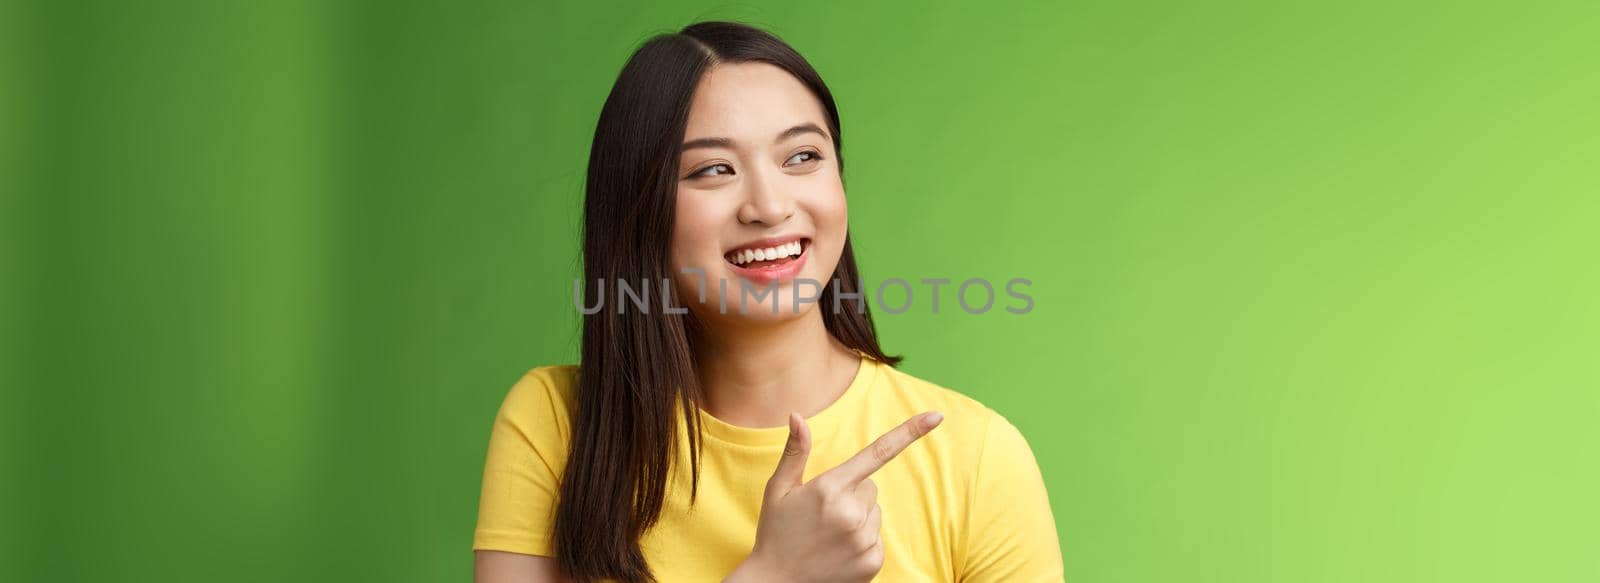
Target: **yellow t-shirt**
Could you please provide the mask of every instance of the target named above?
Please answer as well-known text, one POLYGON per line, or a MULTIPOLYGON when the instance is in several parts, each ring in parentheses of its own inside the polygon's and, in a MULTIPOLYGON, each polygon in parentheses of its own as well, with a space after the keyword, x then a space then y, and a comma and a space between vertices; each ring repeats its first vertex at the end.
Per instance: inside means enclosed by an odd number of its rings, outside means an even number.
MULTIPOLYGON (((885 555, 877 581, 1043 582, 1063 580, 1062 558, 1044 483, 1031 449, 1019 431, 1002 416, 969 397, 916 378, 865 356, 852 382, 839 399, 808 420, 813 442, 804 476, 806 480, 835 467, 911 416, 930 409, 944 413, 944 422, 875 473, 885 555)), ((748 556, 754 542, 763 490, 786 446, 788 427, 750 428, 731 425, 701 411, 704 431, 700 489, 695 507, 688 507, 689 471, 672 471, 659 521, 639 542, 652 571, 663 583, 720 581, 748 556)), ((474 549, 551 556, 558 484, 567 460, 578 368, 570 365, 534 368, 511 388, 494 421, 483 479, 474 549)), ((688 467, 687 432, 680 415, 677 468, 688 467)))

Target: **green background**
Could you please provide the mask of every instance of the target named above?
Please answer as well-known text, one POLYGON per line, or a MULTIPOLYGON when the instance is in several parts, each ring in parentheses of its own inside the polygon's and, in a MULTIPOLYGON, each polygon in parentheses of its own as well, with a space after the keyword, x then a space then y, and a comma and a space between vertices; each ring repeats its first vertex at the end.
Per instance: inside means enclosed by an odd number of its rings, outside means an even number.
POLYGON ((965 315, 950 303, 878 318, 881 335, 909 372, 972 395, 1010 418, 1030 440, 1049 485, 1069 581, 1600 581, 1600 6, 1593 2, 1223 2, 905 3, 317 2, 5 2, 0 10, 3 399, 0 403, 0 580, 464 581, 489 423, 507 388, 531 366, 575 361, 577 320, 570 300, 585 161, 597 112, 623 61, 647 36, 710 17, 768 26, 806 54, 834 89, 843 116, 854 238, 867 278, 1032 278, 1033 313, 965 315))

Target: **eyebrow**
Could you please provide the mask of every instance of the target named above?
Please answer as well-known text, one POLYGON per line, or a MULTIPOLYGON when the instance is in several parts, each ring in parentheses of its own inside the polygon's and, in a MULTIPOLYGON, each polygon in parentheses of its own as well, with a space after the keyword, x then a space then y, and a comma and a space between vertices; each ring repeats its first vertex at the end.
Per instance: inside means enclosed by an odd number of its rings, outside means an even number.
MULTIPOLYGON (((802 134, 814 133, 824 138, 829 138, 828 134, 815 124, 807 122, 792 127, 782 132, 774 139, 774 143, 780 142, 802 134)), ((733 143, 732 139, 721 137, 711 137, 691 140, 684 143, 682 147, 684 151, 697 148, 723 148, 732 149, 733 143)))

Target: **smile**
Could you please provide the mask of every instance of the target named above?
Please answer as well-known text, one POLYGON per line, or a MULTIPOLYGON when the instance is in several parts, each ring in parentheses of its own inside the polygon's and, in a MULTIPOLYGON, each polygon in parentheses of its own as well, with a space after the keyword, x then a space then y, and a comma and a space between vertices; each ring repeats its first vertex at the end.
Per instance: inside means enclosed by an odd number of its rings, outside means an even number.
POLYGON ((726 257, 730 263, 737 265, 758 268, 778 265, 802 254, 803 246, 801 239, 774 246, 754 249, 743 249, 728 253, 726 257))
POLYGON ((773 281, 790 279, 798 274, 808 254, 811 241, 807 238, 790 236, 753 242, 727 252, 724 257, 738 275, 762 283, 773 281))

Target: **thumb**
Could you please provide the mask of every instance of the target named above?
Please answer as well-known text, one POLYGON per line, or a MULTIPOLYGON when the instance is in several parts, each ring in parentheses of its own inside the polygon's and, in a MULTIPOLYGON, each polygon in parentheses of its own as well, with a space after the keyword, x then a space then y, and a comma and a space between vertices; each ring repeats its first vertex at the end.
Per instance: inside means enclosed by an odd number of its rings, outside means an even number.
POLYGON ((768 485, 769 493, 780 494, 787 493, 790 489, 803 483, 803 474, 808 457, 811 443, 808 425, 798 414, 793 413, 789 414, 789 435, 784 452, 768 485))

